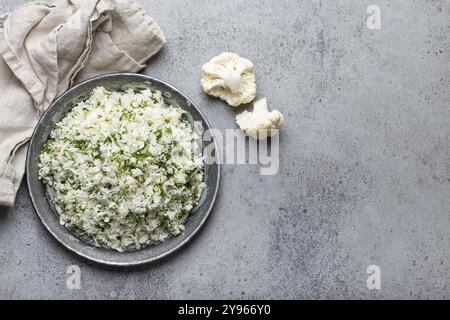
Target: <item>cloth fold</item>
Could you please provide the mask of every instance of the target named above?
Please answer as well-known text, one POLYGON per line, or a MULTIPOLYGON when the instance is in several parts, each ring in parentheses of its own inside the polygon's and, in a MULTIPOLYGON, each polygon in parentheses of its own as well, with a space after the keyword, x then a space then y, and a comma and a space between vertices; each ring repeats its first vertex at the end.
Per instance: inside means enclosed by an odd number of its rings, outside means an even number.
POLYGON ((161 29, 134 0, 58 0, 49 3, 38 1, 28 3, 17 8, 12 12, 0 16, 0 106, 0 206, 13 206, 16 194, 24 174, 27 142, 40 116, 56 97, 78 82, 97 75, 112 72, 137 72, 144 68, 147 60, 160 51, 165 43, 165 38, 161 29))

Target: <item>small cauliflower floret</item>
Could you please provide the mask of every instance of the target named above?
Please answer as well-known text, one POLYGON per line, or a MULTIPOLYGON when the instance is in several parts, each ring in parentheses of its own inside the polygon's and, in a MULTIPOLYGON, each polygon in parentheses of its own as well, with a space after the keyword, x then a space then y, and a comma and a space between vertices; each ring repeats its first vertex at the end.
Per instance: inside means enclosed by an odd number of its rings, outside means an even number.
POLYGON ((253 72, 253 63, 249 60, 241 57, 234 53, 225 52, 214 58, 203 66, 201 84, 204 91, 208 94, 219 98, 225 101, 231 106, 235 107, 243 104, 250 103, 256 97, 256 81, 253 72))
POLYGON ((284 118, 282 114, 277 110, 270 111, 269 112, 266 97, 254 103, 254 108, 252 112, 245 111, 241 113, 236 116, 236 121, 241 130, 246 134, 251 137, 255 139, 263 139, 277 134, 278 130, 272 130, 274 129, 278 129, 282 126, 284 122, 284 118))

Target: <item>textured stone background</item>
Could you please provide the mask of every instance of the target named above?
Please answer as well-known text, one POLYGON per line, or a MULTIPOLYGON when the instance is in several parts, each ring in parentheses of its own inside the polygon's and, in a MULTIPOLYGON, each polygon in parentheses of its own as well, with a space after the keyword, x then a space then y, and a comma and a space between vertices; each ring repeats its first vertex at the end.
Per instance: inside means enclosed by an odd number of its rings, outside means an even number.
MULTIPOLYGON (((251 1, 245 0, 141 1, 167 34, 168 45, 149 65, 145 73, 168 81, 192 97, 199 104, 215 128, 233 128, 236 111, 203 94, 198 83, 201 65, 219 52, 232 50, 255 62, 259 97, 266 96, 271 106, 283 111, 287 120, 281 136, 281 167, 278 176, 261 177, 256 166, 224 166, 220 197, 213 215, 198 237, 184 249, 159 263, 135 269, 113 269, 92 264, 73 255, 56 242, 43 227, 34 212, 25 186, 21 187, 15 209, 0 208, 0 298, 342 298, 450 298, 450 106, 449 102, 450 68, 450 2, 445 0, 353 0, 323 1, 317 0, 251 1), (72 291, 66 288, 66 268, 73 264, 80 265, 82 274, 82 290, 72 291), (381 7, 382 30, 368 30, 365 25, 366 8, 374 3, 381 7), (368 291, 366 268, 373 263, 382 269, 382 290, 368 291)), ((21 2, 0 0, 0 11, 7 12, 21 2)))

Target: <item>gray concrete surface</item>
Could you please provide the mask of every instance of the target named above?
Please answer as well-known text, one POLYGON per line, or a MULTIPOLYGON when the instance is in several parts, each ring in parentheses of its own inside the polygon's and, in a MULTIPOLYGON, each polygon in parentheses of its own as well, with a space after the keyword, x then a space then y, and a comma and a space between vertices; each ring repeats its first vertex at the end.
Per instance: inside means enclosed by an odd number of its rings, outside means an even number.
MULTIPOLYGON (((192 97, 199 104, 215 128, 233 128, 236 111, 203 94, 198 83, 201 65, 220 52, 230 50, 249 58, 255 63, 259 97, 266 96, 271 106, 283 111, 287 120, 281 136, 281 168, 277 176, 259 176, 257 165, 225 166, 219 199, 212 217, 197 238, 183 250, 159 263, 135 269, 113 269, 92 264, 73 255, 56 242, 43 227, 34 212, 24 184, 20 190, 15 209, 0 208, 0 298, 61 298, 65 299, 122 298, 162 299, 167 298, 359 298, 450 298, 450 46, 450 2, 445 0, 361 0, 207 1, 141 1, 167 34, 168 45, 149 65, 145 73, 168 81, 192 97), (373 4, 381 6, 382 30, 368 30, 365 24, 366 8, 373 4), (66 288, 66 268, 73 264, 81 266, 82 287, 79 291, 66 288), (366 268, 373 263, 381 268, 381 290, 368 290, 366 268)), ((22 1, 0 1, 0 11, 6 12, 22 1)))

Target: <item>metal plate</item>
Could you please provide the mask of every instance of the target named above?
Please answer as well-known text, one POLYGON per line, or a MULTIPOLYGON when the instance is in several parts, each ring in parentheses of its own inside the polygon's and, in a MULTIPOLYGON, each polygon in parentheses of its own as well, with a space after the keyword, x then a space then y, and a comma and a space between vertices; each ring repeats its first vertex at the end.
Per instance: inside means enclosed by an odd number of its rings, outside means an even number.
MULTIPOLYGON (((120 91, 132 88, 150 88, 160 90, 163 94, 167 103, 180 107, 189 113, 192 117, 192 121, 200 123, 204 130, 210 129, 210 125, 200 110, 188 97, 172 86, 160 80, 138 74, 116 73, 96 77, 81 83, 69 90, 58 98, 47 110, 41 118, 34 131, 28 151, 26 168, 28 188, 33 204, 38 215, 47 229, 59 242, 72 251, 85 258, 98 263, 116 266, 130 266, 143 264, 158 260, 174 252, 191 240, 204 224, 211 212, 218 192, 220 180, 220 164, 215 161, 206 161, 205 170, 205 182, 207 186, 198 205, 186 220, 184 233, 176 237, 171 236, 164 241, 139 250, 120 253, 112 249, 95 247, 88 242, 81 239, 59 223, 59 219, 53 209, 44 185, 38 178, 38 157, 55 124, 59 122, 71 109, 76 102, 87 98, 90 92, 97 86, 102 86, 111 91, 120 91)), ((212 135, 212 141, 207 143, 214 143, 216 158, 218 150, 216 140, 212 135)))

